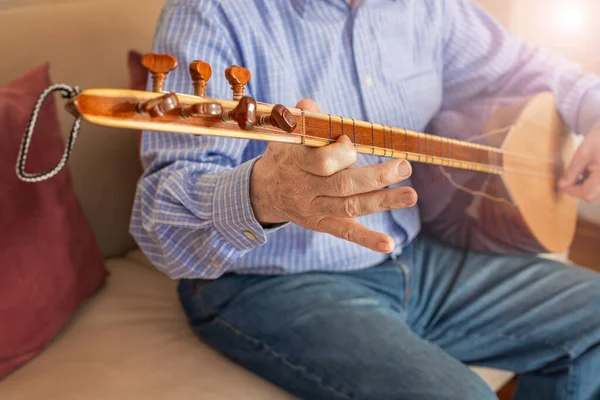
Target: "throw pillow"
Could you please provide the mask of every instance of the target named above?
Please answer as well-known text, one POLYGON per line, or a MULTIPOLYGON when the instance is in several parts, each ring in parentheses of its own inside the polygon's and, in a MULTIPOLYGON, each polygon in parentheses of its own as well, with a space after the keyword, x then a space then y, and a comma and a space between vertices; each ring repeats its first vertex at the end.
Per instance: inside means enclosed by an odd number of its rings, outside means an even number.
MULTIPOLYGON (((15 173, 15 164, 22 137, 32 109, 40 93, 50 85, 49 68, 47 64, 36 68, 0 89, 0 230, 0 379, 39 353, 59 331, 87 297, 96 291, 105 280, 106 272, 100 251, 92 231, 85 218, 78 199, 73 191, 70 172, 67 167, 51 180, 38 183, 26 183, 19 180, 15 173)), ((27 172, 41 172, 55 165, 62 155, 64 147, 54 101, 51 95, 41 109, 27 160, 27 172)))

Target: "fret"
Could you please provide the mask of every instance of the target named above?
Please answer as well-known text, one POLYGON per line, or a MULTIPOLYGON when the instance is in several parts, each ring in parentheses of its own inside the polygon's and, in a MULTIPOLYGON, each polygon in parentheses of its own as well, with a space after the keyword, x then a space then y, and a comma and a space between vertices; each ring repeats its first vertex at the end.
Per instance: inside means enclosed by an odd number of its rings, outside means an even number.
POLYGON ((405 137, 405 152, 406 158, 408 161, 408 134, 406 129, 404 129, 405 137))
POLYGON ((390 156, 394 157, 394 151, 395 153, 393 138, 393 130, 391 126, 389 126, 390 130, 390 137, 391 143, 392 155, 390 156))
POLYGON ((356 127, 354 118, 351 118, 353 126, 353 140, 355 147, 357 146, 356 137, 356 127))
POLYGON ((417 133, 418 152, 418 162, 421 162, 421 140, 420 138, 421 134, 419 133, 417 133))
POLYGON ((442 138, 442 166, 444 165, 444 161, 445 159, 447 163, 449 161, 448 158, 448 138, 442 138), (447 144, 446 145, 446 155, 444 155, 444 144, 447 144), (444 139, 446 139, 446 142, 444 143, 444 139))
POLYGON ((435 163, 435 150, 434 146, 435 144, 431 135, 427 135, 428 142, 427 145, 428 146, 427 150, 431 157, 431 163, 435 163))
POLYGON ((306 132, 305 114, 303 110, 301 110, 301 119, 302 125, 301 140, 301 144, 305 144, 306 132))
POLYGON ((371 121, 372 142, 372 155, 376 154, 375 153, 375 136, 374 125, 371 121))
POLYGON ((384 145, 383 144, 384 151, 384 155, 382 156, 386 157, 387 155, 387 149, 386 140, 385 131, 385 127, 386 126, 382 125, 383 133, 383 137, 384 145))
POLYGON ((345 134, 344 131, 344 118, 342 117, 340 117, 341 125, 341 135, 343 136, 345 134))
POLYGON ((444 149, 445 147, 447 151, 447 140, 449 139, 441 137, 440 139, 441 153, 442 158, 441 163, 442 167, 444 164, 444 162, 447 162, 447 154, 444 154, 444 149))
POLYGON ((329 126, 330 142, 333 142, 333 134, 332 119, 332 115, 330 114, 328 114, 329 118, 329 126))

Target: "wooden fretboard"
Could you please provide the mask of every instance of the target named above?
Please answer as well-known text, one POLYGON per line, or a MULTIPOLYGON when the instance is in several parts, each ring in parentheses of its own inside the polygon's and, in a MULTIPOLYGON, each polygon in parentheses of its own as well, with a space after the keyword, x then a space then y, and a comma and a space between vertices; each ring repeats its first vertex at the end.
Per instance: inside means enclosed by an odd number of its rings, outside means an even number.
POLYGON ((308 138, 332 142, 342 135, 347 135, 362 153, 395 158, 404 158, 412 161, 484 172, 498 175, 502 174, 503 154, 501 149, 403 129, 325 114, 317 114, 302 112, 300 130, 302 135, 308 138))

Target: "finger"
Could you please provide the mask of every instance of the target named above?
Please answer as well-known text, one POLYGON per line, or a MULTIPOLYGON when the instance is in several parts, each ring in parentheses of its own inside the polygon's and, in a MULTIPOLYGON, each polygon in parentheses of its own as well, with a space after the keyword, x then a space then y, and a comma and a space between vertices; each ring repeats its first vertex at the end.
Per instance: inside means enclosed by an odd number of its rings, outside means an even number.
POLYGON ((382 233, 371 230, 352 219, 344 218, 329 217, 321 219, 316 230, 331 234, 337 237, 354 243, 380 253, 391 253, 394 248, 394 241, 390 236, 382 233))
POLYGON ((597 203, 600 199, 600 171, 593 171, 583 184, 579 185, 570 186, 566 187, 563 191, 575 197, 583 200, 588 203, 592 204, 597 203))
POLYGON ((330 176, 353 165, 356 161, 358 156, 355 148, 352 142, 346 135, 342 135, 335 142, 324 147, 317 148, 313 148, 305 146, 294 146, 294 157, 297 167, 308 173, 319 176, 330 176))
POLYGON ((306 111, 310 112, 319 113, 321 112, 317 104, 314 100, 310 99, 303 99, 297 103, 296 108, 306 111))
POLYGON ((417 195, 414 189, 407 187, 400 187, 396 188, 380 190, 348 197, 317 197, 313 202, 310 208, 321 215, 333 217, 356 218, 362 216, 373 214, 378 212, 411 207, 415 205, 417 200, 417 195))
POLYGON ((410 177, 412 173, 412 169, 409 162, 405 160, 393 160, 383 163, 369 166, 347 169, 345 169, 329 177, 315 177, 313 185, 317 193, 323 196, 342 197, 371 192, 400 182, 410 177))
POLYGON ((576 152, 568 167, 559 183, 559 188, 564 189, 570 186, 573 186, 577 184, 579 176, 584 172, 589 164, 593 161, 591 152, 587 151, 588 147, 582 145, 576 152))

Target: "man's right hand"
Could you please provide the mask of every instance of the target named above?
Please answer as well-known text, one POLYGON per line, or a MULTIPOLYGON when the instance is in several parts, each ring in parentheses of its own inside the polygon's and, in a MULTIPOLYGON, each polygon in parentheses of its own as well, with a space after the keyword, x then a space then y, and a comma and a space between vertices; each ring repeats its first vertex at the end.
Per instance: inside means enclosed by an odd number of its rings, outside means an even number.
MULTIPOLYGON (((414 206, 417 200, 417 193, 410 187, 385 188, 408 178, 412 171, 409 163, 404 160, 394 160, 384 163, 365 167, 349 168, 357 161, 357 151, 348 136, 341 136, 335 143, 319 148, 271 142, 263 155, 254 165, 251 177, 251 202, 256 219, 263 224, 291 222, 308 229, 331 234, 378 252, 389 253, 394 249, 393 239, 388 235, 373 231, 358 223, 354 218, 379 212, 414 206)), ((316 102, 303 99, 296 107, 307 111, 319 112, 316 102)))

